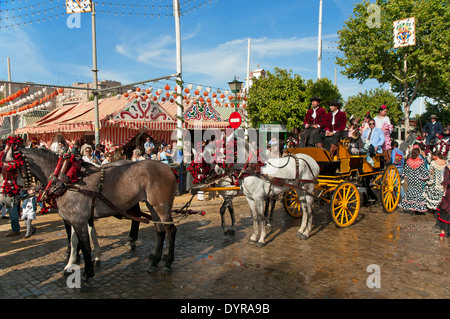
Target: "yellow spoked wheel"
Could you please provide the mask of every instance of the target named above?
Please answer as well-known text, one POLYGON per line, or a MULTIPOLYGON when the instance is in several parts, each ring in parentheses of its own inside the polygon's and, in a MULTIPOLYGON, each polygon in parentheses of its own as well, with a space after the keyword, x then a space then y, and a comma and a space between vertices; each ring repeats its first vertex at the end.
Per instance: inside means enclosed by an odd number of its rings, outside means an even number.
POLYGON ((381 194, 382 204, 384 209, 387 213, 391 213, 395 211, 399 203, 401 194, 401 184, 400 175, 395 165, 391 164, 386 169, 383 175, 381 185, 381 194))
POLYGON ((291 190, 285 192, 283 201, 284 207, 285 210, 287 214, 294 218, 298 218, 302 217, 302 214, 300 201, 297 193, 295 189, 289 189, 291 190))
POLYGON ((333 194, 331 205, 331 215, 334 222, 336 226, 344 228, 350 226, 356 219, 358 215, 360 208, 360 196, 359 192, 357 188, 353 183, 346 182, 339 185, 335 190, 333 194))

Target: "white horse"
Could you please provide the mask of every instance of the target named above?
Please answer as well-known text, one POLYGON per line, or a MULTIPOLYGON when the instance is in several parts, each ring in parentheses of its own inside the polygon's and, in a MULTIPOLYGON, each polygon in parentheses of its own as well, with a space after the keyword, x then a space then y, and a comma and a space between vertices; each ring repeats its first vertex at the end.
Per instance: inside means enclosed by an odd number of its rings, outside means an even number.
POLYGON ((290 184, 296 184, 299 180, 308 181, 299 183, 301 188, 296 189, 300 201, 303 214, 302 223, 297 233, 298 238, 305 240, 309 238, 309 234, 312 228, 314 200, 313 193, 315 185, 314 181, 318 178, 320 168, 314 159, 308 155, 299 153, 294 156, 267 159, 264 165, 260 167, 260 173, 246 176, 242 179, 242 189, 250 207, 253 223, 253 233, 248 242, 260 246, 265 245, 266 229, 266 219, 264 215, 264 206, 265 200, 269 195, 274 196, 286 191, 291 187, 271 184, 270 179, 275 178, 279 178, 283 181, 290 184))
MULTIPOLYGON (((299 180, 302 187, 297 190, 303 213, 302 225, 298 231, 297 236, 302 239, 308 239, 312 227, 313 217, 314 197, 312 196, 317 178, 319 174, 320 168, 314 159, 308 155, 304 154, 297 154, 284 157, 266 159, 264 165, 260 167, 260 172, 248 175, 244 174, 240 181, 244 195, 245 195, 251 210, 253 225, 253 233, 249 240, 249 244, 256 244, 261 247, 265 244, 267 216, 264 205, 268 206, 267 200, 268 196, 273 197, 290 189, 290 186, 282 186, 274 185, 269 181, 273 178, 278 178, 290 184, 296 184, 299 180)), ((238 145, 243 145, 244 158, 249 159, 249 154, 256 156, 257 150, 251 145, 241 138, 237 137, 238 145)), ((217 175, 226 174, 217 164, 214 168, 217 175)), ((247 163, 234 163, 234 168, 239 171, 247 163)), ((214 153, 214 148, 209 149, 211 150, 206 149, 203 155, 210 156, 214 153)), ((234 137, 234 135, 227 136, 227 141, 234 137)))

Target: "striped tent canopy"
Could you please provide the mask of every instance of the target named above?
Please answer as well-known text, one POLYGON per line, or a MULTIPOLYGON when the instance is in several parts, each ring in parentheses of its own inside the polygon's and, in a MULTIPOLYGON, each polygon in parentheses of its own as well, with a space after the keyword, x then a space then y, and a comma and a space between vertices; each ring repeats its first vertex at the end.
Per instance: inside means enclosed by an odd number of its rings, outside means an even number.
MULTIPOLYGON (((177 106, 175 102, 166 101, 162 102, 155 102, 135 96, 130 97, 117 96, 99 100, 98 104, 100 127, 100 142, 105 145, 108 151, 124 145, 139 133, 146 133, 159 142, 169 142, 176 139, 177 111, 177 106)), ((84 135, 93 135, 95 127, 94 120, 94 101, 89 101, 55 109, 32 124, 17 130, 16 134, 28 134, 29 140, 35 137, 48 146, 54 141, 55 136, 62 136, 71 145, 84 135)), ((195 102, 191 101, 185 105, 185 111, 183 112, 184 128, 190 129, 199 128, 203 129, 210 128, 226 128, 228 124, 228 118, 224 120, 223 116, 210 105, 200 105, 195 102)))

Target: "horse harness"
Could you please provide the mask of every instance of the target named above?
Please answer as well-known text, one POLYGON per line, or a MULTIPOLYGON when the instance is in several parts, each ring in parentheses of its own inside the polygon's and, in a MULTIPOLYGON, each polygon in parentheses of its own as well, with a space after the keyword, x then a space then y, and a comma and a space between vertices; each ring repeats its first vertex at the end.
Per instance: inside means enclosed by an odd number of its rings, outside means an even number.
MULTIPOLYGON (((116 212, 125 217, 139 222, 150 223, 151 219, 151 215, 141 212, 139 214, 145 218, 125 212, 116 206, 102 194, 105 171, 106 167, 102 167, 100 173, 100 181, 97 191, 86 190, 73 184, 80 179, 80 172, 82 161, 80 158, 73 155, 64 155, 59 158, 56 168, 49 178, 49 182, 45 188, 41 187, 38 193, 38 201, 48 203, 55 208, 56 204, 55 199, 65 194, 66 191, 76 191, 85 195, 91 197, 90 214, 92 219, 94 216, 94 210, 97 197, 105 203, 105 204, 116 212)), ((9 189, 14 189, 15 193, 9 195, 18 195, 18 187, 16 183, 18 175, 18 170, 20 169, 25 182, 25 187, 31 186, 30 169, 27 159, 19 151, 21 163, 3 161, 1 164, 3 177, 5 182, 3 188, 9 187, 9 189)))
MULTIPOLYGON (((312 183, 317 184, 318 182, 313 173, 310 165, 305 159, 297 157, 289 152, 285 157, 289 157, 287 162, 284 166, 276 168, 282 168, 286 166, 291 158, 295 159, 296 169, 296 175, 295 177, 296 183, 288 183, 285 178, 276 177, 261 173, 259 165, 248 165, 248 168, 244 169, 239 176, 239 177, 243 174, 247 175, 247 176, 251 175, 262 178, 270 183, 269 187, 269 191, 266 197, 270 197, 270 194, 273 190, 273 186, 286 187, 290 187, 295 189, 299 189, 304 192, 312 196, 316 197, 314 194, 303 189, 300 185, 302 182, 307 184, 312 183), (299 179, 299 160, 303 160, 307 166, 313 177, 313 179, 299 179)), ((273 166, 272 164, 268 163, 269 165, 273 166)))

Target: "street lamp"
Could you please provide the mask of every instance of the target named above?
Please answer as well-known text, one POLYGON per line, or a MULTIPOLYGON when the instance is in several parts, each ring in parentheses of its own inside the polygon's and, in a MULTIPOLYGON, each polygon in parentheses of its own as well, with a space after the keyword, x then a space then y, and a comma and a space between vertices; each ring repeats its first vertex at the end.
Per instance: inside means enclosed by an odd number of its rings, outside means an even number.
POLYGON ((241 90, 243 82, 237 80, 235 76, 233 81, 229 82, 228 83, 231 90, 234 94, 234 97, 235 111, 237 111, 237 95, 241 90))

